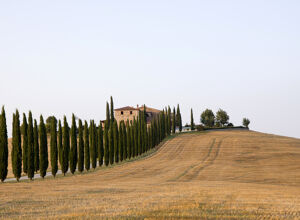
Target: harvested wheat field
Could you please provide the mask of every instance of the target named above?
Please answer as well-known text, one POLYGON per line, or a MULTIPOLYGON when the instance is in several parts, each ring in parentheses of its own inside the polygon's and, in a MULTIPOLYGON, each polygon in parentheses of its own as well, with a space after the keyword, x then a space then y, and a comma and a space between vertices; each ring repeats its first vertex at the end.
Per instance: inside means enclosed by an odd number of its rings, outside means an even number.
POLYGON ((0 185, 0 215, 3 219, 16 218, 50 218, 74 219, 79 218, 94 219, 102 218, 113 219, 256 219, 262 218, 273 219, 300 219, 300 140, 296 139, 248 131, 213 131, 211 132, 198 132, 183 134, 169 140, 157 151, 147 158, 113 167, 99 170, 85 175, 78 175, 55 179, 39 180, 16 183, 5 183, 0 185))

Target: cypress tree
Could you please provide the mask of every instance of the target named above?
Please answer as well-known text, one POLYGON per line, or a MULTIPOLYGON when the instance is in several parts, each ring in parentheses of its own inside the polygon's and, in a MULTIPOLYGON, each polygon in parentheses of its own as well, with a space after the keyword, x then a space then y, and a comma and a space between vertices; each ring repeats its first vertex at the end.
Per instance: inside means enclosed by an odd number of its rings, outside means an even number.
POLYGON ((84 152, 85 164, 85 168, 88 172, 90 168, 90 156, 89 137, 88 124, 85 120, 84 131, 84 152))
MULTIPOLYGON (((113 124, 113 129, 114 143, 113 141, 114 145, 114 162, 117 163, 119 162, 119 136, 118 137, 119 133, 118 128, 117 121, 114 121, 113 124)), ((121 130, 121 125, 122 121, 120 124, 120 128, 121 130)))
POLYGON ((51 171, 53 176, 55 177, 58 170, 58 157, 57 140, 57 121, 54 119, 51 120, 50 129, 51 138, 50 141, 50 149, 51 167, 51 171))
POLYGON ((18 110, 16 110, 16 114, 13 115, 13 124, 12 143, 12 153, 11 157, 12 161, 12 167, 14 176, 18 182, 21 176, 22 168, 22 157, 21 138, 20 123, 19 114, 18 110))
POLYGON ((149 146, 148 130, 148 127, 149 126, 145 125, 145 142, 146 146, 145 147, 145 151, 148 151, 150 149, 148 148, 149 146))
POLYGON ((158 138, 157 142, 157 146, 160 142, 161 140, 161 113, 158 118, 157 125, 157 131, 158 129, 157 134, 158 138))
POLYGON ((62 170, 63 163, 62 165, 62 162, 63 149, 62 138, 62 131, 61 120, 59 120, 58 131, 58 155, 59 163, 62 170))
POLYGON ((191 108, 191 130, 195 130, 194 120, 193 115, 193 111, 191 108))
POLYGON ((34 165, 34 146, 33 129, 33 122, 32 115, 31 111, 29 111, 28 124, 27 134, 28 138, 28 150, 27 154, 28 164, 27 171, 28 177, 31 181, 33 179, 34 175, 34 170, 35 172, 34 165))
POLYGON ((106 166, 110 165, 109 164, 109 132, 107 124, 106 126, 107 121, 106 120, 104 127, 104 136, 103 134, 104 138, 104 161, 106 166))
POLYGON ((83 172, 84 168, 84 147, 83 134, 83 130, 82 121, 80 120, 79 119, 78 135, 79 142, 78 145, 78 170, 79 172, 83 172))
POLYGON ((170 106, 168 106, 167 115, 167 120, 168 118, 167 122, 168 126, 167 135, 169 136, 171 133, 172 126, 171 123, 171 110, 170 106))
POLYGON ((114 123, 115 120, 114 115, 114 105, 112 95, 110 98, 110 108, 111 114, 110 112, 111 119, 111 123, 114 123))
POLYGON ((139 156, 141 153, 141 131, 140 120, 139 118, 137 125, 137 149, 138 147, 137 152, 139 156))
POLYGON ((110 164, 111 166, 114 162, 114 151, 113 136, 113 126, 112 122, 110 127, 109 134, 109 158, 110 164))
POLYGON ((97 168, 96 167, 96 146, 95 139, 94 134, 95 136, 94 127, 94 121, 91 120, 90 123, 89 135, 90 139, 90 154, 92 166, 93 169, 97 168))
POLYGON ((70 140, 69 127, 67 121, 66 116, 64 116, 63 137, 62 156, 62 172, 64 176, 67 172, 69 168, 69 162, 70 144, 70 140))
POLYGON ((154 145, 155 147, 158 143, 159 138, 158 125, 158 117, 154 122, 154 145))
POLYGON ((99 153, 98 152, 98 143, 99 139, 98 137, 99 131, 98 133, 98 128, 95 122, 94 123, 94 137, 95 141, 94 139, 95 143, 95 148, 96 162, 96 167, 97 165, 97 161, 99 153))
POLYGON ((123 130, 122 123, 123 121, 120 122, 119 131, 119 151, 118 149, 120 161, 123 161, 123 143, 124 145, 123 140, 123 130))
POLYGON ((173 108, 172 123, 172 133, 175 134, 176 130, 176 120, 175 115, 176 115, 175 111, 175 107, 173 108))
POLYGON ((129 120, 127 120, 126 126, 127 140, 126 138, 127 142, 126 140, 127 152, 127 158, 130 159, 131 157, 131 133, 129 124, 129 120))
POLYGON ((109 104, 110 103, 106 102, 106 122, 105 124, 109 129, 110 125, 110 115, 109 104))
POLYGON ((34 121, 33 135, 34 141, 34 169, 36 173, 39 169, 39 140, 38 127, 36 119, 34 121))
POLYGON ((97 131, 97 127, 95 122, 94 121, 93 119, 93 127, 94 137, 93 135, 94 139, 94 143, 95 155, 95 167, 97 167, 97 156, 98 158, 97 150, 98 146, 97 148, 98 145, 97 142, 98 144, 98 140, 97 135, 98 137, 97 131))
POLYGON ((127 146, 126 148, 127 144, 127 134, 125 124, 123 120, 122 126, 122 130, 123 144, 123 160, 126 160, 127 158, 127 146))
POLYGON ((134 158, 135 156, 135 138, 134 140, 135 136, 134 124, 133 122, 135 121, 131 121, 130 124, 131 140, 131 157, 134 158))
POLYGON ((99 166, 102 166, 103 164, 104 149, 103 146, 103 131, 101 122, 100 121, 98 132, 98 154, 99 166))
POLYGON ((43 117, 41 114, 40 118, 39 133, 40 151, 40 163, 39 161, 40 169, 40 175, 43 179, 46 174, 46 173, 48 166, 48 153, 47 140, 47 136, 46 127, 44 123, 43 117))
POLYGON ((152 148, 152 122, 149 128, 148 134, 149 148, 148 146, 149 150, 152 148))
POLYGON ((134 155, 135 157, 138 156, 138 155, 139 140, 138 135, 139 137, 138 132, 139 134, 138 129, 138 123, 139 122, 135 121, 134 126, 134 141, 135 151, 135 155, 134 155))
POLYGON ((182 123, 180 110, 179 105, 178 103, 177 108, 177 114, 176 118, 178 127, 179 127, 179 132, 183 131, 182 130, 182 123))
POLYGON ((6 179, 8 171, 8 143, 7 128, 5 110, 3 105, 2 110, 0 117, 0 178, 2 182, 6 179))
POLYGON ((22 142, 23 148, 22 153, 23 153, 22 157, 23 161, 23 172, 26 173, 27 173, 28 161, 27 156, 28 156, 27 152, 28 154, 28 144, 27 127, 28 127, 27 120, 25 113, 23 113, 23 119, 22 130, 23 140, 23 144, 22 142))
POLYGON ((161 140, 163 140, 165 136, 165 132, 166 134, 165 129, 165 121, 166 123, 165 118, 165 113, 163 109, 163 112, 161 114, 161 140))
POLYGON ((151 144, 152 148, 155 146, 155 120, 152 121, 152 127, 151 125, 152 129, 151 128, 152 132, 152 141, 151 139, 152 145, 151 144))
POLYGON ((76 122, 74 114, 72 114, 72 118, 71 133, 71 148, 69 157, 70 169, 71 173, 74 174, 75 170, 76 172, 77 160, 77 129, 76 122))
POLYGON ((134 129, 133 124, 131 121, 130 128, 131 138, 130 142, 131 140, 130 146, 131 144, 131 158, 134 158, 135 156, 135 150, 134 135, 134 129))

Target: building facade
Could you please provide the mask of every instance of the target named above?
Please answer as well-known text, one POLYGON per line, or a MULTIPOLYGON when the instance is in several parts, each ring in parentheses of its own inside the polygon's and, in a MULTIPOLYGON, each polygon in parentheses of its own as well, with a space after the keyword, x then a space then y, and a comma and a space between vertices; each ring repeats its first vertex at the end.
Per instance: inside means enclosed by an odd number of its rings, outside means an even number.
MULTIPOLYGON (((136 108, 129 106, 124 107, 116 109, 114 109, 114 116, 118 124, 122 121, 124 121, 126 124, 128 119, 129 121, 129 122, 134 120, 134 118, 137 119, 139 114, 139 111, 144 111, 144 106, 140 107, 139 108, 138 104, 136 108)), ((147 124, 150 124, 153 119, 161 112, 160 110, 149 107, 146 106, 146 114, 147 124)))

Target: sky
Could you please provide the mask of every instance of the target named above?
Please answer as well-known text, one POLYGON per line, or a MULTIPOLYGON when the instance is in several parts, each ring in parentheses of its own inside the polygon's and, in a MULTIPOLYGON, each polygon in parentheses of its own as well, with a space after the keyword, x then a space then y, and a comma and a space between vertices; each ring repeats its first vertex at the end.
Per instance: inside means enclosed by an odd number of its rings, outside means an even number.
POLYGON ((11 134, 12 115, 16 108, 22 113, 31 110, 34 117, 54 115, 61 119, 65 114, 70 121, 72 113, 84 120, 94 119, 97 121, 105 118, 105 106, 111 95, 114 99, 115 107, 132 106, 144 104, 161 109, 168 105, 172 106, 180 105, 184 125, 190 122, 190 109, 193 108, 195 122, 200 124, 200 115, 207 107, 215 112, 220 108, 226 110, 233 125, 241 125, 244 117, 250 118, 250 129, 262 132, 300 138, 300 13, 300 1, 284 0, 246 0, 176 1, 159 0, 143 1, 138 0, 116 1, 87 0, 17 1, 0 0, 0 104, 5 106, 9 133, 11 134))

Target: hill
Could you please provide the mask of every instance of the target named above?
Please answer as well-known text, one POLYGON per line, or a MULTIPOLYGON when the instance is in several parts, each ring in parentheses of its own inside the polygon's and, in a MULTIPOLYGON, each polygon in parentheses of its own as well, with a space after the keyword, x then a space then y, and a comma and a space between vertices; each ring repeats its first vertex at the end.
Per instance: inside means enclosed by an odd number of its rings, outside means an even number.
POLYGON ((16 218, 20 217, 33 218, 93 218, 106 217, 118 219, 147 218, 172 219, 176 218, 241 219, 274 218, 279 219, 300 218, 300 140, 296 139, 248 131, 211 131, 182 134, 168 141, 154 154, 145 159, 109 168, 104 168, 86 175, 78 175, 62 178, 43 180, 36 180, 32 182, 10 183, 2 184, 0 188, 0 217, 5 218, 16 218))

